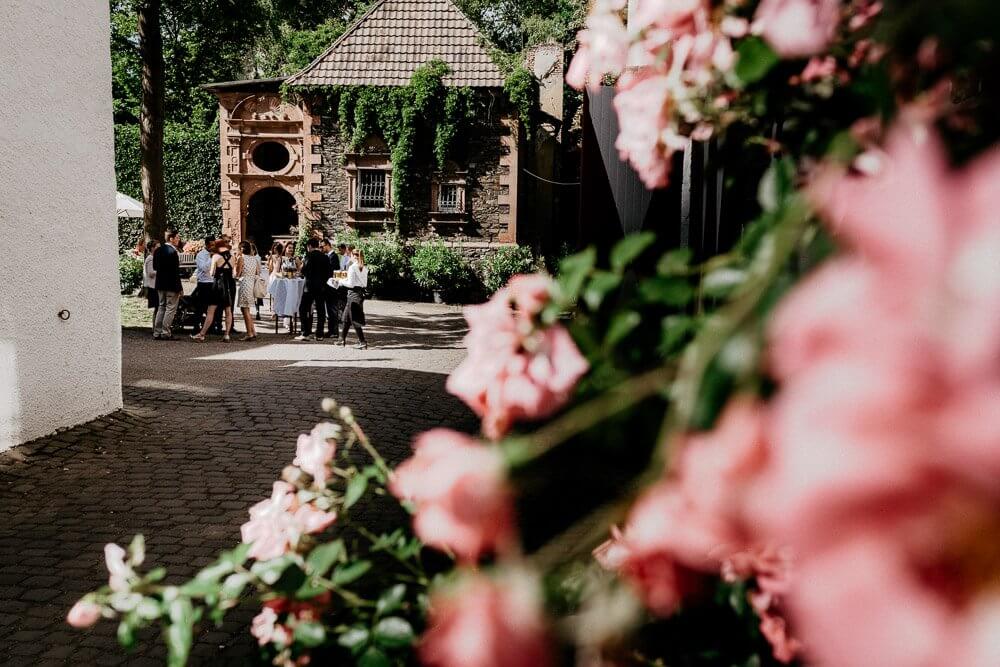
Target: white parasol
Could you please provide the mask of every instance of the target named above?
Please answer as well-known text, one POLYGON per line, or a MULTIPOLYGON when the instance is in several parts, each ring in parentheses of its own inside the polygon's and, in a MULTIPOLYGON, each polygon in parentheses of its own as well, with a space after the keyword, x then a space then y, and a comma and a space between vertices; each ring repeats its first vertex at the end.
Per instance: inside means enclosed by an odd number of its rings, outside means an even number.
POLYGON ((144 213, 143 203, 119 192, 116 195, 116 203, 117 217, 122 218, 142 218, 144 213))

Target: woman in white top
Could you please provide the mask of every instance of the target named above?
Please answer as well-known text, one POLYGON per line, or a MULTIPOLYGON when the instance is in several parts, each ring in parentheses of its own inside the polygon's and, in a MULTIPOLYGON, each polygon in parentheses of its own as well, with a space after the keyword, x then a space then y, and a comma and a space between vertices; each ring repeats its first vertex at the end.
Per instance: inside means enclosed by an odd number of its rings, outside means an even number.
POLYGON ((251 312, 256 300, 254 293, 255 284, 260 275, 260 259, 253 254, 251 244, 247 241, 242 241, 240 245, 240 256, 237 262, 238 299, 236 305, 241 309, 246 329, 246 335, 239 340, 246 341, 256 340, 254 321, 251 312))
POLYGON ((358 349, 367 349, 367 344, 363 329, 365 322, 365 316, 363 308, 368 280, 368 269, 365 264, 364 255, 362 249, 354 249, 354 262, 347 268, 347 278, 341 281, 341 285, 347 289, 347 301, 342 320, 343 324, 340 340, 340 346, 346 346, 346 340, 349 329, 353 325, 359 340, 358 349))
POLYGON ((153 255, 155 251, 160 245, 158 241, 152 240, 147 247, 148 253, 145 258, 144 262, 143 279, 143 285, 146 289, 147 305, 155 314, 158 307, 158 293, 155 287, 155 280, 156 272, 153 266, 153 255))

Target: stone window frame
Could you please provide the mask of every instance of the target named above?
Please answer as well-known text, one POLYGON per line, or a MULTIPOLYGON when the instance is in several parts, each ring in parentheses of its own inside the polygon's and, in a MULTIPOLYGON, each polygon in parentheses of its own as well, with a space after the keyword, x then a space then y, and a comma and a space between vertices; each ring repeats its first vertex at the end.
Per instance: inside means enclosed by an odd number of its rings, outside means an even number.
POLYGON ((469 215, 468 176, 468 171, 460 169, 455 163, 448 163, 444 171, 436 172, 432 178, 429 207, 431 222, 436 225, 445 224, 464 224, 467 220, 469 215), (457 211, 441 211, 439 205, 442 186, 454 186, 458 188, 459 205, 457 211))
MULTIPOLYGON (((381 214, 391 213, 394 208, 392 197, 392 165, 389 153, 346 153, 345 158, 345 164, 344 168, 348 179, 348 200, 346 212, 353 222, 366 222, 363 217, 381 214), (359 176, 361 171, 384 171, 386 181, 385 186, 386 197, 385 207, 380 209, 370 208, 360 208, 358 200, 358 192, 359 176)), ((381 224, 381 220, 372 221, 381 224)))

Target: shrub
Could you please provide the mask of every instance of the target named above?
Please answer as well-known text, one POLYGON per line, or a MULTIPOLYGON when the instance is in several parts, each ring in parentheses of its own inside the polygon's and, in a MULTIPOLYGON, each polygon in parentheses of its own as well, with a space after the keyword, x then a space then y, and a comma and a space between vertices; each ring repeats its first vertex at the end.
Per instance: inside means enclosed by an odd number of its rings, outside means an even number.
POLYGON ((529 247, 512 245, 501 247, 497 251, 483 259, 480 264, 480 270, 485 288, 491 294, 504 287, 511 277, 519 273, 529 273, 534 269, 535 259, 532 251, 529 247))
POLYGON ((469 265, 462 256, 453 249, 439 242, 433 242, 418 246, 411 260, 411 266, 414 280, 421 289, 442 293, 446 300, 453 300, 470 287, 472 271, 469 265))
POLYGON ((122 254, 119 258, 120 289, 122 294, 132 294, 142 285, 143 271, 143 261, 130 255, 122 254))
MULTIPOLYGON (((178 228, 183 239, 200 239, 209 234, 218 235, 221 231, 219 140, 218 127, 194 127, 171 123, 166 126, 164 134, 164 170, 166 194, 166 221, 168 226, 178 228)), ((115 165, 117 188, 120 192, 142 200, 139 140, 139 126, 130 124, 120 124, 115 126, 115 165)), ((135 246, 143 232, 143 219, 119 219, 119 252, 126 252, 135 246)))
POLYGON ((403 296, 410 288, 410 264, 405 245, 396 233, 387 232, 351 242, 364 252, 366 264, 370 268, 369 281, 369 290, 373 296, 382 298, 403 296))

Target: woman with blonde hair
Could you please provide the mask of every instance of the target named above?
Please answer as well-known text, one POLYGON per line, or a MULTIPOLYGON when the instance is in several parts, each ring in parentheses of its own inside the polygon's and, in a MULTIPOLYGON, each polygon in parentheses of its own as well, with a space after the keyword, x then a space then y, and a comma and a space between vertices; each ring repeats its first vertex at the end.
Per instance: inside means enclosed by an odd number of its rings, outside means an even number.
POLYGON ((368 269, 365 264, 364 252, 358 247, 354 252, 354 261, 347 269, 347 278, 340 283, 347 289, 347 302, 342 319, 343 323, 339 344, 346 347, 346 340, 349 329, 353 326, 360 342, 356 349, 367 349, 368 347, 363 330, 365 322, 365 316, 363 307, 368 281, 368 269))
POLYGON ((240 256, 237 263, 238 269, 238 294, 236 306, 241 309, 246 329, 246 335, 239 340, 246 341, 253 341, 257 337, 251 310, 255 306, 256 299, 254 289, 260 274, 260 259, 254 252, 252 244, 244 240, 240 245, 240 256))

